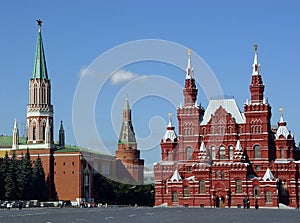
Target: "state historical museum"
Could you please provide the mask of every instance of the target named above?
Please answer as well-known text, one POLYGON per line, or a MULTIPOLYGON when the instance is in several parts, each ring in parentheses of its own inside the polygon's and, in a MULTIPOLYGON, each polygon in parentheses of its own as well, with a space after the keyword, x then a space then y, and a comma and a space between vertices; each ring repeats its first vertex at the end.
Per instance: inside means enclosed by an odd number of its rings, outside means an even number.
POLYGON ((240 111, 234 99, 220 99, 210 100, 206 110, 196 103, 198 91, 196 85, 189 51, 184 90, 184 104, 177 107, 178 131, 177 135, 170 116, 166 132, 160 143, 161 147, 162 160, 154 165, 155 182, 155 206, 187 206, 210 207, 243 207, 243 201, 248 200, 251 206, 258 205, 262 207, 276 207, 282 205, 294 207, 299 207, 299 151, 295 144, 294 138, 288 129, 282 113, 277 125, 271 125, 271 106, 264 96, 264 86, 260 70, 260 65, 258 61, 257 46, 254 46, 254 59, 250 87, 251 100, 246 100, 244 107, 244 113, 240 111))

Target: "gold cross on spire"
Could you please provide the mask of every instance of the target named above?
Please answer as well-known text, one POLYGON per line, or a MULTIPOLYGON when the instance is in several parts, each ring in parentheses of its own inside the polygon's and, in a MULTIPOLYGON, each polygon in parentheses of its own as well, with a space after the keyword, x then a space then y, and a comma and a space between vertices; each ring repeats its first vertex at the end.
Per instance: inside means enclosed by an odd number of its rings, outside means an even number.
POLYGON ((258 46, 255 42, 254 46, 254 50, 256 53, 258 46))
POLYGON ((191 49, 188 49, 187 52, 188 56, 190 56, 192 52, 191 49))
POLYGON ((284 110, 285 109, 281 106, 279 110, 281 114, 282 116, 284 111, 284 110))
POLYGON ((172 112, 170 112, 168 114, 170 120, 172 117, 172 112))

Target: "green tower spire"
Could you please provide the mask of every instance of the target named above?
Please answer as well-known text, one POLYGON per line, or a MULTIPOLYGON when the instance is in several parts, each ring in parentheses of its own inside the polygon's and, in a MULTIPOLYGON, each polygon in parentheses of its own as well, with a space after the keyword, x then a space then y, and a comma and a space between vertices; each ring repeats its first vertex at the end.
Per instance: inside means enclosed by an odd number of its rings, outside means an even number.
POLYGON ((48 78, 45 55, 43 45, 41 33, 41 26, 42 22, 39 18, 37 21, 38 25, 38 35, 36 47, 35 57, 34 62, 34 66, 33 71, 32 78, 48 79, 48 78))

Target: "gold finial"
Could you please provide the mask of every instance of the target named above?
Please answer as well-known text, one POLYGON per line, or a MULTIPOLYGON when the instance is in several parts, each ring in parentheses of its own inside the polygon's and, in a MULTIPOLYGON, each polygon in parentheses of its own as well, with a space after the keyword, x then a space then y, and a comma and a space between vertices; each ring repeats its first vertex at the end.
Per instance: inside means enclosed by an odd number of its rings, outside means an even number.
POLYGON ((188 56, 190 56, 192 52, 191 49, 188 49, 187 52, 188 56))
POLYGON ((282 116, 284 111, 284 110, 285 109, 281 106, 279 110, 281 114, 282 116))
POLYGON ((256 53, 258 46, 255 42, 254 46, 254 50, 256 53))
POLYGON ((41 27, 42 23, 42 20, 40 18, 36 20, 39 27, 41 27))
POLYGON ((172 117, 172 112, 169 112, 168 114, 170 121, 172 117))

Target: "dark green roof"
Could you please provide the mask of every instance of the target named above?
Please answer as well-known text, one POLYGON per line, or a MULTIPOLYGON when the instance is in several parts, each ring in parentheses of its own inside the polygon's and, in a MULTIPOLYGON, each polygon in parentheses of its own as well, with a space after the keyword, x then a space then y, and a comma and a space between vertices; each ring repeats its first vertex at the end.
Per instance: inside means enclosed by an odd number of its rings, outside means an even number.
MULTIPOLYGON (((3 147, 1 148, 6 147, 4 148, 8 147, 11 147, 13 142, 13 136, 0 136, 0 147, 3 147)), ((19 137, 19 144, 26 144, 26 138, 24 137, 19 137)))
MULTIPOLYGON (((67 145, 63 146, 65 147, 59 148, 54 152, 68 153, 66 152, 87 152, 95 154, 101 154, 99 151, 97 151, 89 149, 76 146, 67 145)), ((105 154, 103 154, 103 155, 107 155, 105 154)))
POLYGON ((36 48, 33 71, 32 78, 47 79, 48 79, 47 69, 46 65, 46 61, 44 51, 42 39, 41 33, 40 29, 39 29, 37 41, 36 48))

